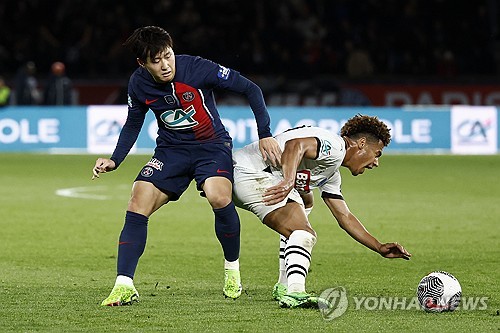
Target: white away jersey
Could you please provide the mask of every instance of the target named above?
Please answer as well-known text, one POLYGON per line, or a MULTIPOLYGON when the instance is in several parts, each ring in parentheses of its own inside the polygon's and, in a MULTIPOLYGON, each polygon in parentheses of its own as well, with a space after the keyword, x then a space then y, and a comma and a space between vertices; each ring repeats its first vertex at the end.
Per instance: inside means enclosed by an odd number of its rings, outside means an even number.
MULTIPOLYGON (((315 137, 318 141, 318 154, 316 160, 303 158, 297 169, 297 174, 295 183, 295 187, 299 192, 306 193, 315 188, 320 188, 322 192, 326 192, 331 194, 340 195, 341 179, 339 169, 345 155, 345 143, 343 138, 324 129, 317 127, 298 127, 276 135, 275 137, 283 151, 287 141, 296 138, 315 137)), ((258 142, 254 142, 234 152, 233 156, 233 160, 235 167, 252 170, 256 170, 261 171, 266 169, 274 173, 278 173, 282 176, 281 168, 275 168, 265 163, 259 149, 258 142)))

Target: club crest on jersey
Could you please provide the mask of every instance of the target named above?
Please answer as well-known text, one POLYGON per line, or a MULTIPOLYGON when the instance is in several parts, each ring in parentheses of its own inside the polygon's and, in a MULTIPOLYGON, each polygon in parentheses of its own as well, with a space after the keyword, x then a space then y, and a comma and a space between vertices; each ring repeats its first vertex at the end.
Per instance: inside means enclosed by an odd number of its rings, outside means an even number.
POLYGON ((154 171, 152 167, 146 166, 142 169, 141 174, 144 177, 151 177, 153 175, 154 171))
POLYGON ((187 102, 190 102, 194 100, 195 96, 193 92, 187 91, 189 92, 184 92, 182 95, 183 100, 187 102))
POLYGON ((162 171, 162 166, 163 168, 164 163, 153 157, 146 165, 152 167, 157 170, 162 171))
POLYGON ((191 128, 199 124, 194 118, 196 111, 192 104, 189 107, 184 110, 180 109, 168 110, 161 114, 160 118, 164 123, 167 128, 176 130, 179 129, 186 129, 191 128))
POLYGON ((331 155, 332 148, 332 144, 327 140, 321 140, 321 149, 320 154, 324 156, 328 156, 331 155))
POLYGON ((230 69, 223 66, 219 65, 219 70, 217 76, 220 78, 224 80, 228 80, 230 73, 230 69))

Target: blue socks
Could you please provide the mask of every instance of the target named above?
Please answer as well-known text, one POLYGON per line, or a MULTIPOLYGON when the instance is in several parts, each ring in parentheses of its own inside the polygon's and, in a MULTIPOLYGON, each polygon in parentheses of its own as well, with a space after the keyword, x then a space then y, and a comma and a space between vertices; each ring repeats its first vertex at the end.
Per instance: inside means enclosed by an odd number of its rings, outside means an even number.
POLYGON ((213 209, 215 216, 215 229, 216 235, 223 248, 224 256, 227 261, 234 261, 239 258, 240 246, 240 221, 234 203, 232 202, 224 208, 217 209, 213 209))
POLYGON ((143 253, 145 248, 147 236, 147 231, 148 217, 134 212, 126 211, 125 223, 120 235, 118 251, 117 270, 118 275, 124 275, 133 278, 140 257, 143 253))
MULTIPOLYGON (((148 217, 134 212, 126 211, 125 223, 120 235, 119 241, 117 267, 117 274, 133 278, 139 259, 143 253, 146 245, 147 233, 148 217)), ((215 219, 215 229, 216 235, 223 249, 225 259, 230 262, 235 261, 239 258, 240 246, 240 221, 233 202, 221 209, 214 209, 215 219)))

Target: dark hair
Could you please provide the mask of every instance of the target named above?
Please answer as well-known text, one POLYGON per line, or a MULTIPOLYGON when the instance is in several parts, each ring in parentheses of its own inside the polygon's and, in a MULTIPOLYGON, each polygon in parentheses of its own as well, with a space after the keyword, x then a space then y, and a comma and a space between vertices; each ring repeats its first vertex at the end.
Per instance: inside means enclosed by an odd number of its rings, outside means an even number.
POLYGON ((376 141, 381 140, 385 147, 390 143, 391 139, 390 129, 388 128, 386 124, 381 121, 375 116, 369 116, 358 114, 357 115, 349 119, 344 125, 341 129, 340 134, 341 136, 345 136, 350 138, 357 139, 360 137, 365 136, 369 139, 376 140, 376 141))
POLYGON ((172 48, 173 44, 172 38, 168 32, 162 28, 155 26, 147 26, 136 29, 128 39, 122 45, 131 50, 141 61, 146 62, 148 57, 155 57, 159 53, 169 47, 172 48))

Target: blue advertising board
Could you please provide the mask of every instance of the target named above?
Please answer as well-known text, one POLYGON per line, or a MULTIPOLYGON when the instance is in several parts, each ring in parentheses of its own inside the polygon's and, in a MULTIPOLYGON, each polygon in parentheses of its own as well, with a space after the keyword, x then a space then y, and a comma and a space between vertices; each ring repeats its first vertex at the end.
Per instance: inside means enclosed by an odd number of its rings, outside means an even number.
MULTIPOLYGON (((405 108, 385 107, 270 107, 272 134, 277 134, 290 128, 305 125, 322 127, 338 134, 345 121, 358 113, 377 116, 391 128, 392 140, 386 151, 397 153, 462 153, 498 153, 498 133, 497 108, 461 107, 458 111, 451 107, 436 107, 405 108), (467 144, 467 149, 460 149, 460 143, 467 144), (477 150, 472 144, 480 145, 477 150)), ((49 107, 7 107, 0 110, 0 152, 29 151, 101 153, 110 154, 113 150, 127 115, 127 105, 113 106, 49 107)), ((234 142, 234 148, 238 149, 249 143, 258 139, 255 120, 249 107, 237 106, 220 106, 219 111, 222 119, 234 142)), ((153 113, 149 112, 137 141, 131 153, 153 153, 158 125, 153 113)))
POLYGON ((86 148, 86 107, 5 107, 0 110, 0 151, 49 151, 54 148, 69 149, 82 148, 86 148))
MULTIPOLYGON (((450 113, 448 107, 444 112, 440 109, 424 111, 404 111, 400 108, 336 108, 326 107, 322 108, 316 107, 282 107, 269 109, 271 116, 273 134, 277 134, 290 128, 305 125, 322 127, 338 134, 340 129, 347 120, 358 113, 380 117, 391 129, 392 141, 387 150, 401 151, 444 150, 450 149, 450 113)), ((233 138, 235 147, 240 147, 256 139, 256 125, 251 112, 246 108, 221 109, 221 116, 225 125, 233 138)))

